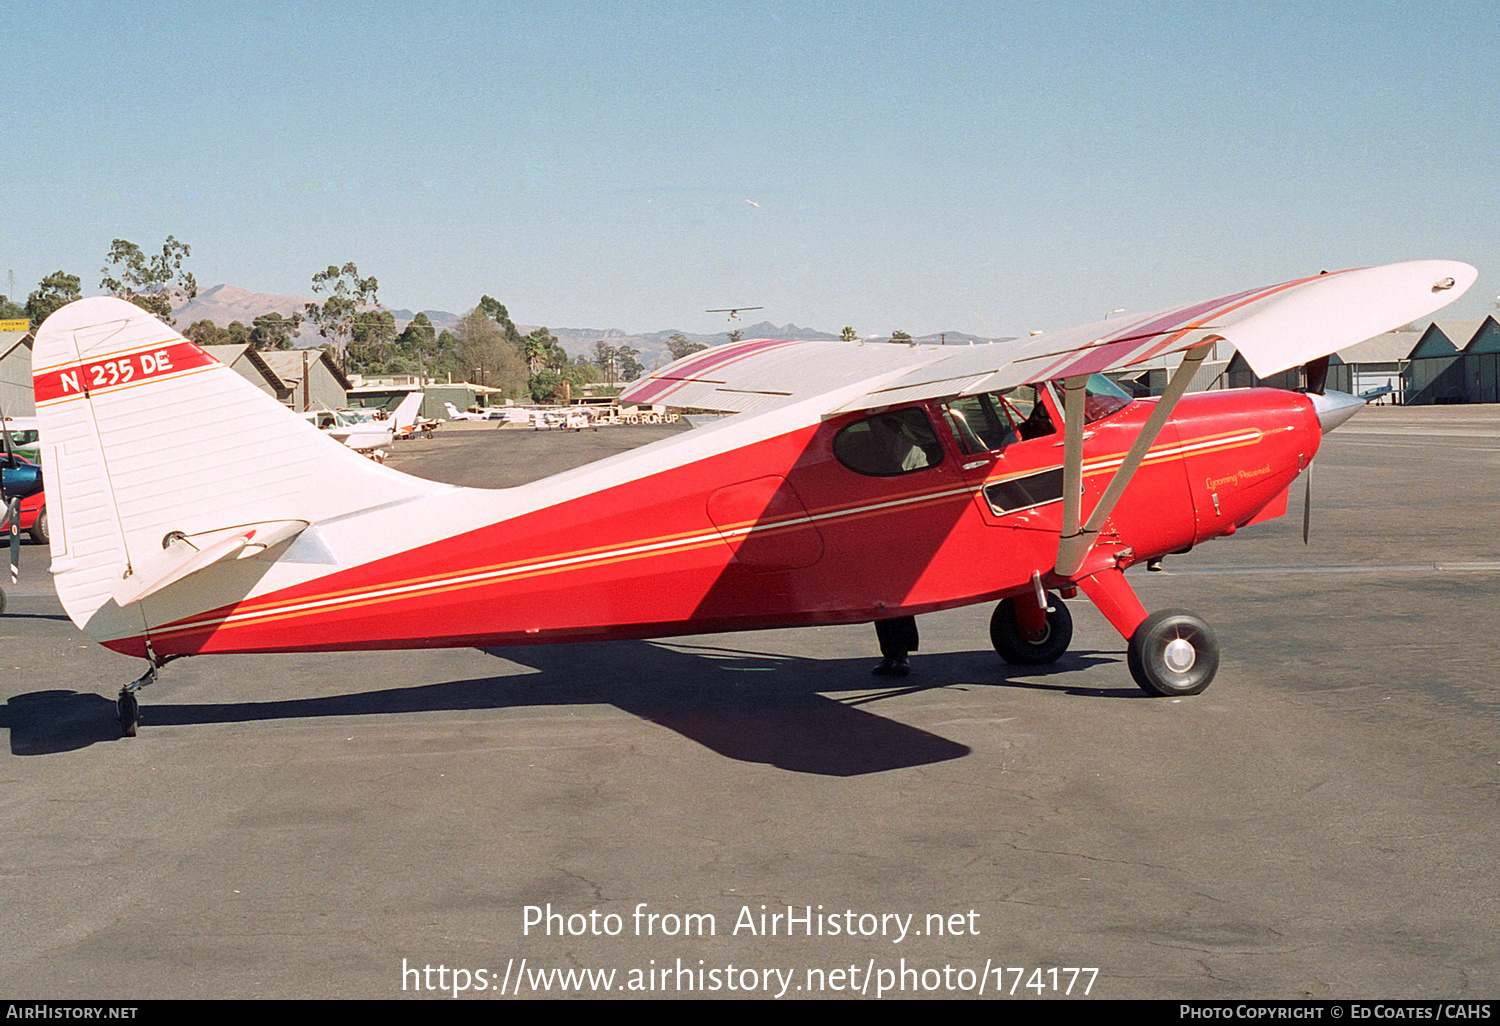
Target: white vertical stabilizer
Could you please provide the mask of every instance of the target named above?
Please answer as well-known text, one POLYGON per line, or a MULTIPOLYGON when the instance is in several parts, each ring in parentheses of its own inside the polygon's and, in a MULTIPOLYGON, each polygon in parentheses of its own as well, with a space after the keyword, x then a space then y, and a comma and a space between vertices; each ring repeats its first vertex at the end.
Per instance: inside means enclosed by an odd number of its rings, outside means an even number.
MULTIPOLYGON (((146 624, 163 622, 142 603, 159 602, 160 612, 241 598, 253 575, 217 570, 192 603, 145 597, 180 581, 212 564, 214 547, 228 563, 273 548, 282 553, 305 525, 426 495, 446 487, 387 470, 332 440, 150 314, 125 301, 107 297, 80 300, 54 313, 36 334, 33 363, 48 510, 54 534, 52 569, 59 596, 70 617, 98 640, 140 635, 146 624)), ((314 533, 300 543, 318 555, 305 562, 311 575, 336 569, 338 562, 314 533)))
POLYGON ((415 391, 407 394, 391 417, 392 426, 395 437, 407 437, 414 433, 424 398, 425 392, 415 391))

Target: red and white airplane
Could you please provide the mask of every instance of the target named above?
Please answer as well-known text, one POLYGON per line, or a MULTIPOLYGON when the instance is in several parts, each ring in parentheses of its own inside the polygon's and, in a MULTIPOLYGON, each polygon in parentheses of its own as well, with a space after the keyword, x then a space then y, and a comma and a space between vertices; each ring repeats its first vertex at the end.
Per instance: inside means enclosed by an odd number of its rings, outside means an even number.
POLYGON ((1228 339, 1262 377, 1312 360, 1441 308, 1473 284, 1476 269, 1454 261, 1422 261, 1319 275, 1168 310, 990 346, 946 347, 850 342, 745 341, 695 353, 630 386, 622 400, 736 412, 714 424, 521 487, 485 491, 439 484, 379 466, 331 440, 146 312, 112 297, 80 300, 54 313, 35 338, 34 375, 57 592, 71 619, 105 647, 149 660, 148 672, 120 692, 123 732, 137 729, 136 693, 168 659, 195 654, 512 645, 890 620, 997 599, 991 641, 1010 662, 1049 663, 1066 650, 1072 625, 1061 599, 1082 589, 1126 640, 1133 677, 1153 694, 1190 695, 1209 685, 1219 658, 1211 630, 1191 612, 1145 613, 1124 571, 1284 511, 1289 485, 1317 454, 1322 434, 1359 406, 1358 399, 1264 389, 1182 394, 1212 342, 1228 339), (1162 398, 1130 402, 1094 376, 1170 352, 1184 355, 1162 398), (206 417, 255 426, 241 433, 160 432, 163 416, 189 423, 206 417))
POLYGON ((409 439, 421 434, 429 439, 440 421, 420 416, 420 412, 426 394, 417 390, 407 394, 388 419, 395 440, 409 439))

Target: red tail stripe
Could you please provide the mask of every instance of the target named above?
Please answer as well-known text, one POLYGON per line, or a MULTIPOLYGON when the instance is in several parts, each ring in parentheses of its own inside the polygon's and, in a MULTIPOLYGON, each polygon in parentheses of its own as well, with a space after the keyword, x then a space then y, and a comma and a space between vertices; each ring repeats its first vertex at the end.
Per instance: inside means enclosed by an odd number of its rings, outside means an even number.
POLYGON ((36 371, 34 378, 35 403, 42 404, 68 398, 92 395, 198 369, 219 362, 192 342, 183 341, 99 356, 76 363, 36 371))

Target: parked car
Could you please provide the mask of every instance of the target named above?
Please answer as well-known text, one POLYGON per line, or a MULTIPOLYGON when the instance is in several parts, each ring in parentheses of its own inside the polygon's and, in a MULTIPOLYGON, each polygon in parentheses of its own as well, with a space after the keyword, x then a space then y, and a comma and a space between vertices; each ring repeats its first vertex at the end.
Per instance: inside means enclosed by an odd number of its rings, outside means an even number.
POLYGON ((50 544, 50 537, 45 500, 45 493, 41 492, 22 500, 20 507, 19 530, 29 533, 32 540, 38 544, 50 544))
MULTIPOLYGON (((50 537, 46 512, 44 491, 39 491, 23 498, 20 504, 19 529, 30 534, 31 538, 39 544, 49 543, 50 537)), ((16 460, 28 468, 36 465, 33 461, 17 455, 16 460)), ((8 523, 0 536, 0 545, 5 544, 9 534, 8 523)), ((15 485, 14 479, 7 481, 7 488, 15 485)), ((9 473, 13 474, 17 468, 11 463, 9 473)), ((26 487, 34 487, 37 482, 32 482, 26 487)), ((3 506, 0 506, 0 517, 4 512, 3 506)))

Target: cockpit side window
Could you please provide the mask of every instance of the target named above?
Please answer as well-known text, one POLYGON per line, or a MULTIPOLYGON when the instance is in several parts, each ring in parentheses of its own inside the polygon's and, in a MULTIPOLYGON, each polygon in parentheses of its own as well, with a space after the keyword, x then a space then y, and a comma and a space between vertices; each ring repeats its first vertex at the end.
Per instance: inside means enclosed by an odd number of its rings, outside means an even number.
POLYGON ((911 407, 883 412, 846 426, 833 439, 833 452, 840 462, 852 471, 868 476, 897 476, 935 467, 943 461, 943 449, 925 412, 919 408, 911 407))
POLYGON ((945 403, 943 408, 953 426, 961 448, 967 455, 1000 449, 1017 439, 1012 422, 998 396, 976 395, 962 397, 945 403))
POLYGON ((1044 404, 1038 401, 1038 394, 1034 386, 1022 386, 995 393, 963 397, 945 403, 943 408, 952 424, 961 449, 967 454, 998 451, 1015 442, 1054 433, 1055 429, 1044 404))

